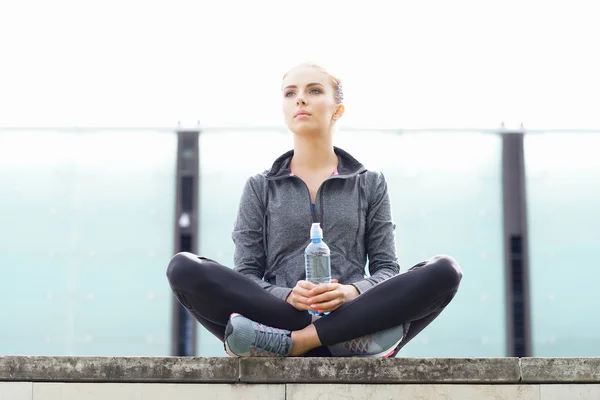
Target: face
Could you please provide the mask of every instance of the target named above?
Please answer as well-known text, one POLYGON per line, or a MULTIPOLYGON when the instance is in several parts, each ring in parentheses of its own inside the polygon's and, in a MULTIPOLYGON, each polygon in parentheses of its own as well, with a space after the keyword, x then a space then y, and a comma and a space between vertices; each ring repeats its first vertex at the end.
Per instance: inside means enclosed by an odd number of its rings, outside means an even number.
POLYGON ((328 75, 316 68, 309 66, 300 66, 290 71, 285 77, 282 84, 283 110, 285 121, 289 129, 296 134, 302 134, 329 133, 335 122, 343 110, 342 105, 336 105, 334 97, 334 90, 330 82, 328 75))

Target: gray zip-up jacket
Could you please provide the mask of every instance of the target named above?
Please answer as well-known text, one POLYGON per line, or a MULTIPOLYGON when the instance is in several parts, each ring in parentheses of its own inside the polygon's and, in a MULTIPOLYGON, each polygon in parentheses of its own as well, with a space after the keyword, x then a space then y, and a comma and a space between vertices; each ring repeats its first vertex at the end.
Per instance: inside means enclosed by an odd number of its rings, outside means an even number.
POLYGON ((348 153, 334 146, 338 159, 337 175, 330 176, 319 188, 313 209, 307 185, 298 177, 290 174, 290 163, 294 150, 289 151, 277 158, 270 169, 249 178, 244 186, 232 235, 234 245, 234 270, 247 276, 274 295, 285 300, 298 281, 305 279, 304 251, 310 240, 310 230, 312 222, 319 222, 323 230, 323 241, 330 247, 332 276, 342 284, 353 284, 362 293, 389 278, 399 273, 395 241, 395 225, 393 221, 387 184, 382 173, 368 170, 348 153), (367 259, 370 277, 365 276, 367 259))

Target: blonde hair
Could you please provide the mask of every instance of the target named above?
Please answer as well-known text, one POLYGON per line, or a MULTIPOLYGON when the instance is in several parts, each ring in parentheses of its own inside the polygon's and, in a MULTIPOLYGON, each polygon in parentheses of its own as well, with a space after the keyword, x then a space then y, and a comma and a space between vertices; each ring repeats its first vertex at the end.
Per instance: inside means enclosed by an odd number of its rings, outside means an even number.
POLYGON ((334 90, 334 100, 338 105, 343 103, 343 91, 342 86, 341 79, 328 71, 327 69, 320 65, 315 63, 303 63, 297 65, 284 74, 283 79, 294 69, 302 66, 315 68, 323 73, 328 76, 330 83, 334 90))

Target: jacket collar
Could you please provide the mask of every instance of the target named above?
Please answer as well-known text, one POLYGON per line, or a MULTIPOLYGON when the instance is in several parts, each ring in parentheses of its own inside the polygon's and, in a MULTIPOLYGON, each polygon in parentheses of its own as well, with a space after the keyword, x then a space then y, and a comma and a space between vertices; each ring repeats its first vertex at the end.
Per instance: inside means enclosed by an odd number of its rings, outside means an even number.
MULTIPOLYGON (((337 178, 347 178, 352 177, 366 171, 366 168, 357 160, 347 152, 339 148, 334 146, 334 151, 338 158, 338 164, 337 168, 338 172, 337 178)), ((291 160, 294 154, 294 150, 290 150, 277 158, 274 162, 270 170, 266 171, 266 179, 278 179, 290 176, 291 171, 290 166, 291 160)))

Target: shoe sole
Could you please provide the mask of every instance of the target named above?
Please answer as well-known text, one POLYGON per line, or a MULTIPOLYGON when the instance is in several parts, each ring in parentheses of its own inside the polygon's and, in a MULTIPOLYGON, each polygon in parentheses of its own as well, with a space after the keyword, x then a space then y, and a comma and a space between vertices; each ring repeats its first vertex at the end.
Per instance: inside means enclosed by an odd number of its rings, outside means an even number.
POLYGON ((240 357, 240 356, 232 352, 228 345, 227 340, 227 339, 233 332, 233 327, 231 323, 231 319, 235 316, 240 314, 234 313, 230 314, 230 318, 226 327, 224 341, 224 345, 225 351, 229 356, 234 357, 240 357))
POLYGON ((403 334, 399 340, 392 346, 392 350, 390 351, 383 352, 379 353, 376 355, 370 357, 375 357, 388 358, 393 355, 396 351, 397 346, 401 343, 407 334, 408 327, 410 327, 410 323, 409 322, 407 326, 406 323, 403 328, 403 334))
POLYGON ((396 343, 392 345, 392 349, 391 351, 389 350, 379 353, 371 357, 375 357, 388 358, 392 355, 393 355, 396 349, 396 348, 401 342, 403 338, 402 336, 396 343))
POLYGON ((241 357, 237 355, 230 351, 229 347, 226 342, 225 345, 225 351, 229 356, 238 358, 241 357))

